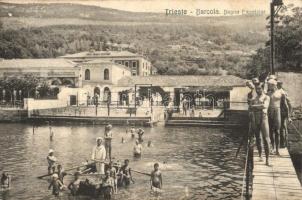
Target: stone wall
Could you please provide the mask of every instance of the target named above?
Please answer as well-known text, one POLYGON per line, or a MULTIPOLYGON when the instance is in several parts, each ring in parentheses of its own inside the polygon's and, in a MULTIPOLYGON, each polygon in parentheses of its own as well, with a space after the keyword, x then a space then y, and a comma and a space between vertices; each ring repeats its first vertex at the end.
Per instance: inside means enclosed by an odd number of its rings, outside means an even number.
POLYGON ((19 109, 2 108, 0 110, 0 122, 14 122, 25 121, 27 118, 27 110, 19 109))

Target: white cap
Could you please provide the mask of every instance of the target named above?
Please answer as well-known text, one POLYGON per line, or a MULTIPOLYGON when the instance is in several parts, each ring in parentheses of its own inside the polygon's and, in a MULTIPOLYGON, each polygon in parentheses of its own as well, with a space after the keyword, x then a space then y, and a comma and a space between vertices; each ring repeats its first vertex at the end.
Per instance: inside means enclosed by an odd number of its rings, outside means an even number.
POLYGON ((268 84, 275 85, 277 85, 277 81, 274 79, 269 79, 268 84))
POLYGON ((58 178, 58 173, 57 175, 56 173, 51 176, 54 178, 58 178))
POLYGON ((103 141, 103 138, 102 137, 98 137, 97 139, 96 137, 96 141, 100 140, 103 141))
POLYGON ((268 79, 271 80, 269 79, 277 80, 277 77, 274 75, 269 75, 268 79))
POLYGON ((49 154, 54 152, 54 150, 53 149, 49 149, 49 154))

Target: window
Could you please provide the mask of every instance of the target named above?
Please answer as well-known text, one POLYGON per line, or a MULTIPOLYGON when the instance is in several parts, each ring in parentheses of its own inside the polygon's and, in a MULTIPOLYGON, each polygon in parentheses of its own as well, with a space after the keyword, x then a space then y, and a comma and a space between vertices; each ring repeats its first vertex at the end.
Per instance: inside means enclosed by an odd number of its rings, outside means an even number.
POLYGON ((129 62, 127 60, 125 63, 125 66, 129 67, 127 66, 129 66, 129 62))
POLYGON ((85 80, 90 80, 90 71, 91 70, 87 69, 85 71, 85 80))
POLYGON ((105 69, 104 72, 104 80, 109 80, 109 69, 105 69))
POLYGON ((134 62, 132 64, 133 68, 136 68, 137 65, 136 64, 138 63, 134 62))

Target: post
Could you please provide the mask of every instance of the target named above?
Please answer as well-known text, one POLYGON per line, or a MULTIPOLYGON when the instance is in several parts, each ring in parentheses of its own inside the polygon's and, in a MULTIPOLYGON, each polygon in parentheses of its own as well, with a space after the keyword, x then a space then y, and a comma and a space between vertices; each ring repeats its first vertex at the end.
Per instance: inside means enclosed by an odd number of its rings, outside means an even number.
POLYGON ((271 52, 270 50, 271 56, 271 63, 269 72, 272 74, 275 74, 274 65, 274 59, 275 55, 274 48, 274 14, 275 10, 274 9, 274 5, 272 1, 270 4, 270 27, 271 25, 270 29, 271 33, 270 37, 271 41, 271 52))
POLYGON ((135 93, 134 98, 135 104, 135 108, 134 113, 135 111, 135 117, 136 115, 136 83, 135 85, 135 93))

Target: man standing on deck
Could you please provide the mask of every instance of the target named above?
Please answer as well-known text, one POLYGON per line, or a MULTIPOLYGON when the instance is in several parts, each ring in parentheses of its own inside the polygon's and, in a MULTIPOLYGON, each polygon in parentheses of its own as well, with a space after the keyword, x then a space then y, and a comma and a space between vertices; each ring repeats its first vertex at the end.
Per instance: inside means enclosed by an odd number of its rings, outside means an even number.
MULTIPOLYGON (((277 81, 271 78, 268 82, 268 96, 270 96, 270 103, 268 111, 269 121, 270 133, 270 137, 273 149, 275 148, 276 152, 276 155, 280 155, 279 150, 280 142, 280 138, 281 118, 281 111, 280 107, 281 105, 281 101, 286 102, 286 99, 285 94, 278 90, 277 85, 277 81)), ((284 105, 287 106, 287 105, 288 104, 284 105)))
POLYGON ((269 131, 268 116, 267 116, 269 104, 270 104, 270 98, 266 95, 265 95, 261 86, 262 85, 257 85, 256 87, 256 91, 257 95, 253 101, 252 105, 250 105, 250 107, 253 112, 255 126, 253 131, 255 131, 254 134, 255 134, 257 147, 260 159, 262 160, 262 154, 261 137, 261 133, 263 139, 265 151, 266 161, 266 165, 269 165, 270 141, 269 135, 269 131))
POLYGON ((108 157, 111 162, 111 152, 112 148, 111 144, 112 138, 112 126, 113 125, 109 124, 105 127, 104 139, 105 137, 105 143, 106 155, 106 159, 108 159, 108 157))
POLYGON ((278 81, 277 83, 277 87, 285 96, 285 101, 281 101, 281 106, 280 104, 281 112, 281 120, 280 139, 280 148, 288 147, 287 146, 287 142, 288 134, 287 123, 290 122, 291 122, 290 115, 292 108, 291 103, 286 92, 283 88, 283 83, 282 81, 278 81))
POLYGON ((104 167, 104 162, 106 158, 106 152, 105 148, 102 143, 103 143, 103 138, 101 137, 99 137, 96 139, 97 145, 93 148, 91 160, 96 162, 96 168, 98 173, 101 174, 105 174, 104 167))

